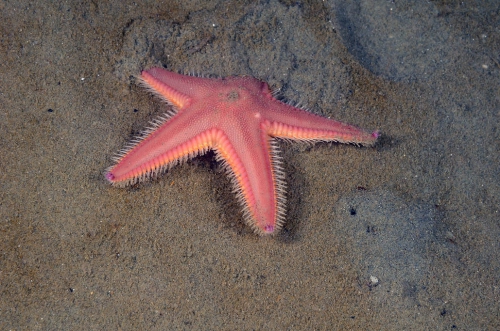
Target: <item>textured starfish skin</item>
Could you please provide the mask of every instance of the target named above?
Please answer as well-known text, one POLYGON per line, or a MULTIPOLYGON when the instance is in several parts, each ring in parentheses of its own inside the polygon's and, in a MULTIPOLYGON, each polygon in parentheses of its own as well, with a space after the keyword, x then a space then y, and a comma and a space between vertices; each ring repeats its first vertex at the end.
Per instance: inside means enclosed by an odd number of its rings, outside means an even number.
POLYGON ((116 164, 107 170, 106 179, 114 185, 121 186, 133 184, 159 174, 179 163, 213 149, 218 159, 223 163, 234 185, 237 196, 242 205, 246 222, 259 234, 275 234, 283 225, 285 209, 285 185, 275 138, 313 142, 324 141, 373 145, 378 137, 378 132, 368 132, 346 124, 319 116, 276 100, 272 95, 267 84, 251 77, 230 77, 223 79, 200 78, 178 74, 159 68, 153 68, 141 74, 142 83, 154 93, 172 105, 173 109, 146 131, 144 137, 136 139, 118 155, 116 164))

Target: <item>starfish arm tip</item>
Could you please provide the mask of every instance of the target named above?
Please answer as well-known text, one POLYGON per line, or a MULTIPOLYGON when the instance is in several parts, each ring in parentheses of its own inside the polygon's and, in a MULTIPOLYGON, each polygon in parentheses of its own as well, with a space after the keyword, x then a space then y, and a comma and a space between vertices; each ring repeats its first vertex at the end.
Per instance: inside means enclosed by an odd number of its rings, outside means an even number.
POLYGON ((111 183, 113 183, 115 179, 115 176, 110 172, 106 172, 105 175, 106 180, 111 183))
POLYGON ((264 226, 263 230, 263 234, 273 234, 275 230, 275 229, 274 225, 268 225, 264 226))

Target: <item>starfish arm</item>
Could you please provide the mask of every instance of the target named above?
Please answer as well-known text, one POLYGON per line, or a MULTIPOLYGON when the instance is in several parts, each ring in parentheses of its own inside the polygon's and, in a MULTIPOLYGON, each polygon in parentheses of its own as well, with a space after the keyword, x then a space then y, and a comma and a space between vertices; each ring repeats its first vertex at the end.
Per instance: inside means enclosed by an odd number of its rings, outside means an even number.
POLYGON ((236 137, 230 133, 226 136, 226 133, 221 134, 222 139, 217 139, 217 144, 214 148, 216 151, 218 160, 225 166, 233 183, 237 197, 243 207, 245 222, 252 227, 256 233, 263 235, 277 233, 281 227, 284 220, 285 200, 284 194, 285 186, 284 177, 277 154, 277 150, 264 129, 257 132, 249 132, 245 136, 245 143, 239 143, 237 149, 232 143, 242 137, 236 137))
POLYGON ((153 68, 141 73, 141 80, 148 90, 154 94, 159 96, 163 99, 174 105, 176 108, 181 109, 188 106, 192 100, 199 100, 208 96, 205 90, 199 87, 204 85, 209 86, 217 85, 217 80, 212 79, 195 77, 174 73, 161 68, 153 68))
POLYGON ((176 107, 177 109, 181 109, 185 107, 190 103, 191 99, 188 95, 184 93, 179 90, 178 86, 174 86, 180 84, 172 84, 172 80, 167 80, 167 74, 169 76, 178 75, 174 73, 170 72, 163 73, 166 71, 159 68, 155 68, 148 71, 142 71, 140 79, 142 84, 152 93, 176 107))
POLYGON ((276 111, 267 117, 270 122, 268 134, 272 136, 278 138, 303 141, 332 141, 344 143, 352 143, 364 145, 373 145, 379 136, 378 132, 368 132, 351 125, 310 113, 304 110, 287 105, 276 101, 277 106, 275 107, 276 111))
POLYGON ((138 138, 127 147, 121 151, 117 159, 118 162, 107 171, 106 177, 113 185, 122 186, 139 182, 163 172, 167 170, 172 166, 195 156, 203 154, 211 148, 214 144, 214 136, 212 131, 205 125, 206 121, 193 122, 193 119, 188 116, 178 116, 176 115, 165 123, 158 123, 145 132, 146 134, 144 138, 138 138), (189 133, 185 128, 189 127, 189 133))

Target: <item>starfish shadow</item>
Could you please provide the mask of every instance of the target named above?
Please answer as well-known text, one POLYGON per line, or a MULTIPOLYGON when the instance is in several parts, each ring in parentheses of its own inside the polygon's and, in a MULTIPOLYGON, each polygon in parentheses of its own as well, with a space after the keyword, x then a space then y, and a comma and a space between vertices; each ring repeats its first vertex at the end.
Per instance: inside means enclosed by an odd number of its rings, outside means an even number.
POLYGON ((282 229, 277 236, 277 239, 282 242, 288 243, 297 241, 300 236, 300 229, 301 221, 305 219, 305 217, 302 207, 302 196, 307 196, 310 189, 305 179, 304 170, 296 165, 298 164, 293 157, 297 151, 295 148, 290 148, 290 144, 286 142, 279 142, 280 148, 280 153, 283 158, 282 167, 286 175, 285 180, 287 186, 286 197, 287 201, 286 206, 286 218, 282 229))

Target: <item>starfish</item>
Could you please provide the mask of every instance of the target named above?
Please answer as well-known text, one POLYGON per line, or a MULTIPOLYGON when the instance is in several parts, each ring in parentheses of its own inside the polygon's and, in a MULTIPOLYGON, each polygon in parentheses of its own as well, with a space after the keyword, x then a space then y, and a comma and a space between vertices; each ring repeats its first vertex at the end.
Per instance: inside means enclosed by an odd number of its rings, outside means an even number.
POLYGON ((255 232, 261 235, 278 233, 285 219, 285 183, 276 138, 291 141, 353 143, 359 145, 373 145, 379 136, 378 132, 368 132, 347 124, 319 116, 276 100, 266 83, 248 76, 217 79, 188 76, 171 72, 161 68, 154 68, 142 72, 140 79, 142 84, 173 107, 165 115, 152 123, 142 136, 135 139, 116 156, 116 164, 108 169, 105 176, 110 183, 116 186, 131 185, 161 174, 175 165, 212 150, 227 172, 243 210, 244 220, 255 232))

